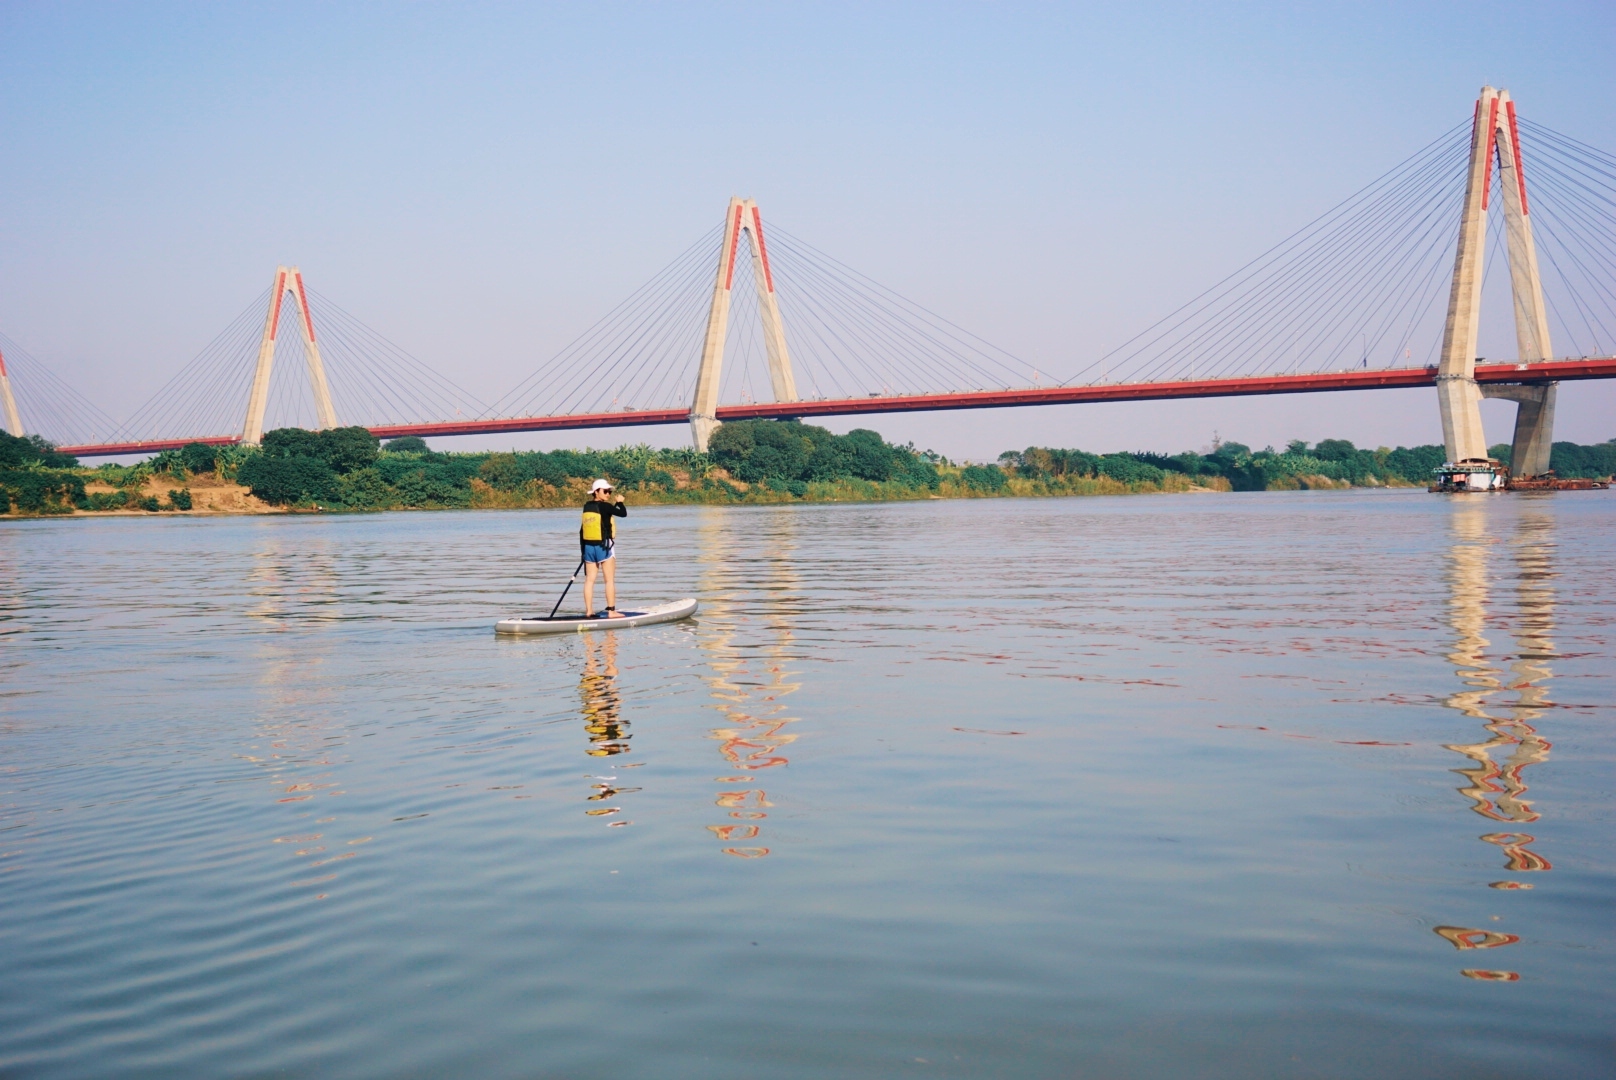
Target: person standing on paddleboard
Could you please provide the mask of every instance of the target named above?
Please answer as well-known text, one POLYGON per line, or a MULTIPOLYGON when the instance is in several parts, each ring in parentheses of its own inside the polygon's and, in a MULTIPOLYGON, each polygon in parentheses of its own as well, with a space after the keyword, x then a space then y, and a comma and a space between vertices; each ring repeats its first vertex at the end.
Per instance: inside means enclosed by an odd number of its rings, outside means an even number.
POLYGON ((597 479, 592 486, 589 499, 583 506, 580 539, 585 572, 584 604, 586 618, 594 615, 594 589, 597 577, 603 574, 605 581, 606 615, 609 619, 623 617, 615 605, 615 570, 613 517, 627 517, 626 506, 621 498, 615 498, 611 484, 606 479, 597 479))

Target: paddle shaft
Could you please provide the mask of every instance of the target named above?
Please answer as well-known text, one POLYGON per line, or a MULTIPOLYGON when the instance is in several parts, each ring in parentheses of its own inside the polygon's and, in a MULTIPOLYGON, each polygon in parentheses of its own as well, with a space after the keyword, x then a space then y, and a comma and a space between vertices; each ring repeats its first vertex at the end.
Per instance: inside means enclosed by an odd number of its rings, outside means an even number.
POLYGON ((572 583, 577 580, 577 575, 583 570, 585 560, 581 558, 578 566, 570 577, 568 582, 553 608, 548 618, 553 619, 560 606, 568 592, 572 583))

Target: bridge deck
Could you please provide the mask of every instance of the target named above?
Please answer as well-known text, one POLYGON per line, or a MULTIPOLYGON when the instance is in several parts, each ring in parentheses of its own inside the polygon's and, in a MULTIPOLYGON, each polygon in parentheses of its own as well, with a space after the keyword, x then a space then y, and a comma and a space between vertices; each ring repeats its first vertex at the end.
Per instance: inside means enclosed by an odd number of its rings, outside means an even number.
MULTIPOLYGON (((1435 386, 1436 368, 1383 369, 1225 379, 1067 386, 904 396, 892 396, 719 406, 718 420, 829 416, 1033 406, 1097 402, 1157 400, 1428 387, 1435 386)), ((663 409, 373 426, 368 429, 379 438, 442 436, 680 424, 689 421, 689 409, 663 409)), ((1519 364, 1480 364, 1475 371, 1477 382, 1490 383, 1569 381, 1616 378, 1616 357, 1519 364)), ((153 453, 195 442, 221 446, 240 442, 240 435, 216 435, 192 438, 60 447, 61 451, 82 457, 153 453)))

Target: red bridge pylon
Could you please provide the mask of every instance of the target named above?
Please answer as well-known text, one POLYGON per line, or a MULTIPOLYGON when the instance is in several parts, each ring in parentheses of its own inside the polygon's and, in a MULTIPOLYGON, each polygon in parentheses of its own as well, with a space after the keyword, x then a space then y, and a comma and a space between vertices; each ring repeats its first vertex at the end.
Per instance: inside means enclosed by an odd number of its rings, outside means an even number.
POLYGON ((285 297, 290 296, 298 312, 311 388, 315 405, 319 429, 334 428, 338 425, 300 271, 297 267, 279 266, 270 293, 266 319, 241 437, 242 444, 256 445, 261 441, 279 324, 285 297))
POLYGON ((738 245, 743 232, 749 241, 770 379, 775 400, 782 403, 799 401, 763 234, 759 209, 755 200, 732 197, 726 216, 726 223, 690 418, 695 448, 705 453, 711 436, 718 426, 717 412, 732 286, 738 245))
POLYGON ((0 353, 0 404, 3 404, 8 433, 20 438, 25 434, 13 392, 9 375, 5 365, 3 353, 0 353))
POLYGON ((1491 490, 1503 488, 1505 476, 1490 459, 1479 406, 1482 397, 1503 398, 1519 402, 1512 446, 1511 471, 1518 477, 1533 477, 1548 473, 1557 387, 1555 382, 1478 385, 1475 374, 1484 270, 1484 252, 1493 170, 1496 161, 1501 189, 1519 363, 1530 364, 1552 359, 1549 326, 1531 224, 1515 106, 1508 91, 1483 87, 1474 115, 1468 175, 1437 382, 1446 458, 1440 485, 1452 490, 1491 490))

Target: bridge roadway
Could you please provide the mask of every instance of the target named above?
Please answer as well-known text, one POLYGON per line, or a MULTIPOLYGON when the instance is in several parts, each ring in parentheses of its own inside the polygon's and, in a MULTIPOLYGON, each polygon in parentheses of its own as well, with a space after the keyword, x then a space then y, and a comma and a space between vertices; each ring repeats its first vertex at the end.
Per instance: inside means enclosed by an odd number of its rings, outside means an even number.
MULTIPOLYGON (((939 394, 892 396, 719 406, 716 415, 720 421, 771 418, 795 418, 1123 401, 1157 400, 1428 387, 1435 386, 1436 367, 1363 370, 1222 379, 1046 387, 939 394)), ((689 409, 662 409, 372 426, 368 429, 379 438, 443 436, 679 424, 689 422, 689 409)), ((1616 356, 1531 363, 1477 364, 1474 377, 1481 383, 1543 383, 1616 378, 1616 356)), ((217 446, 240 443, 241 435, 214 435, 189 438, 60 447, 63 452, 85 457, 154 453, 196 442, 217 446)))

